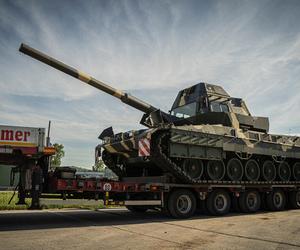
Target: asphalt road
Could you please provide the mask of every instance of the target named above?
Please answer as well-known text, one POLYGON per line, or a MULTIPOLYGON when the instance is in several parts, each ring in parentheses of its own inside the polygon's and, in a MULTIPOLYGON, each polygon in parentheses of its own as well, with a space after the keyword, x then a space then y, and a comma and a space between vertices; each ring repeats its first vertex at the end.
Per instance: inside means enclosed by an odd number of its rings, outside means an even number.
POLYGON ((70 210, 17 211, 0 211, 0 249, 119 249, 227 249, 300 249, 300 210, 295 210, 272 213, 261 213, 249 215, 233 214, 223 217, 215 217, 199 215, 187 220, 174 220, 163 216, 155 211, 140 215, 133 214, 124 209, 105 209, 97 211, 79 210, 70 210))

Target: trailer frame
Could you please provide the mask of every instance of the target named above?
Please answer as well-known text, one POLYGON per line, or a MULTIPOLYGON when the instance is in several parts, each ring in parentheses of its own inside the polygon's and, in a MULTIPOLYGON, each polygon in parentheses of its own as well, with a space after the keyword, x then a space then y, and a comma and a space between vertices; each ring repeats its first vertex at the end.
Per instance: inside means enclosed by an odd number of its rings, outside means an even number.
MULTIPOLYGON (((227 201, 232 204, 248 193, 259 194, 260 203, 264 203, 271 210, 282 210, 283 207, 274 208, 274 207, 265 203, 270 203, 270 198, 265 198, 274 194, 281 195, 284 200, 284 208, 286 208, 290 195, 296 193, 294 204, 298 206, 293 208, 300 208, 300 182, 259 182, 240 181, 236 182, 222 181, 205 181, 199 184, 189 184, 173 183, 169 181, 167 176, 157 176, 155 177, 128 177, 121 181, 117 181, 108 179, 70 179, 52 178, 50 183, 52 193, 60 194, 63 199, 73 198, 102 199, 105 206, 125 206, 131 210, 146 210, 150 208, 157 208, 163 210, 173 210, 172 205, 170 205, 170 198, 176 190, 181 190, 182 193, 186 192, 190 195, 192 193, 197 203, 207 203, 213 193, 223 192, 223 197, 228 196, 231 198, 227 201)), ((193 213, 186 215, 179 215, 172 211, 171 216, 178 218, 185 218, 190 217, 193 213)), ((225 214, 223 211, 214 215, 221 215, 225 214)))

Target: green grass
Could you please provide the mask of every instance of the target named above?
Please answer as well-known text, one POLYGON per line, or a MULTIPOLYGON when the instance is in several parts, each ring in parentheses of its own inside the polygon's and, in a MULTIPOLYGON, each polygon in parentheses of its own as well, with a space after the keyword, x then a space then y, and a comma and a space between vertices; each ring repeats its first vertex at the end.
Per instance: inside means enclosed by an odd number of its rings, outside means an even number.
MULTIPOLYGON (((8 204, 8 203, 14 193, 11 191, 6 191, 8 192, 0 192, 0 210, 17 210, 28 209, 31 203, 31 199, 27 198, 26 197, 25 203, 26 201, 26 205, 14 205, 18 202, 17 192, 10 204, 8 204)), ((47 205, 42 203, 42 209, 55 209, 72 208, 89 209, 94 210, 104 208, 104 206, 100 201, 96 204, 84 204, 81 199, 77 202, 81 204, 55 204, 55 200, 57 203, 61 203, 61 200, 57 199, 49 199, 50 202, 51 200, 53 204, 47 204, 47 205)))
POLYGON ((26 201, 27 205, 14 205, 18 202, 17 192, 10 204, 8 204, 8 203, 11 198, 13 194, 13 192, 12 191, 8 191, 6 192, 0 192, 0 210, 11 210, 26 209, 29 207, 30 203, 30 199, 26 199, 26 201))

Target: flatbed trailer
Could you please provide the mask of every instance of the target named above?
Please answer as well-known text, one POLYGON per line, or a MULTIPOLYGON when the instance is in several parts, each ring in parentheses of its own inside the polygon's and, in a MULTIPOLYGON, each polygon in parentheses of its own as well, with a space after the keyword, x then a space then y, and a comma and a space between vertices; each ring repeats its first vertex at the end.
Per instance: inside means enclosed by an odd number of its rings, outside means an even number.
POLYGON ((149 209, 159 209, 164 212, 175 218, 187 218, 193 215, 197 207, 205 207, 210 214, 215 215, 225 215, 233 208, 245 213, 252 213, 257 211, 261 208, 273 211, 280 211, 288 208, 295 209, 300 209, 300 182, 259 182, 239 181, 235 182, 223 181, 204 181, 198 184, 182 184, 169 182, 168 176, 158 176, 156 177, 131 177, 125 178, 121 181, 117 181, 106 179, 68 179, 54 178, 50 181, 49 186, 52 193, 61 194, 63 199, 72 198, 102 199, 105 205, 126 206, 130 211, 137 212, 145 212, 149 209))
POLYGON ((102 157, 103 162, 123 181, 117 182, 109 180, 78 180, 74 178, 59 178, 52 181, 48 189, 62 194, 64 198, 68 195, 100 198, 104 199, 106 204, 123 204, 133 211, 145 211, 150 208, 159 208, 177 218, 185 218, 193 215, 199 203, 203 204, 212 215, 222 215, 228 213, 232 205, 240 208, 242 212, 256 212, 262 205, 271 210, 282 210, 289 206, 293 208, 300 208, 300 162, 300 137, 269 134, 269 122, 267 117, 256 117, 251 115, 243 99, 230 97, 221 86, 204 83, 200 83, 180 91, 172 106, 170 115, 136 97, 108 85, 25 44, 21 44, 19 51, 35 59, 86 83, 119 99, 124 103, 144 113, 141 122, 147 129, 114 134, 112 127, 103 130, 99 137, 103 142, 96 147, 96 158, 102 157), (162 175, 166 173, 172 175, 175 180, 171 181, 166 177, 149 177, 153 175, 162 175), (202 180, 206 162, 207 166, 207 181, 202 180), (209 181, 225 179, 230 181, 209 181), (175 182, 192 183, 188 184, 173 183, 175 182), (141 176, 128 178, 124 176, 141 176), (247 178, 250 181, 239 181, 247 178), (270 180, 265 182, 259 179, 270 180))

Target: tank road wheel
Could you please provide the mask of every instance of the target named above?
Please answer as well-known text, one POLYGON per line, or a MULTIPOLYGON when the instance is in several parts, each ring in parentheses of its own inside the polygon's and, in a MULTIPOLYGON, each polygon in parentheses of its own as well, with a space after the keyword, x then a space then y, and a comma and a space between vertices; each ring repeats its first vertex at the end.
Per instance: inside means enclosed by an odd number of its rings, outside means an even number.
POLYGON ((181 218, 179 219, 191 217, 194 213, 196 209, 196 199, 194 195, 191 191, 183 189, 178 189, 171 193, 169 197, 167 207, 168 205, 168 210, 170 213, 172 217, 177 218, 181 218))
POLYGON ((275 190, 269 193, 266 198, 267 204, 268 209, 272 211, 279 211, 284 210, 286 203, 286 197, 284 192, 280 189, 275 189, 275 190))
POLYGON ((245 169, 245 175, 247 179, 247 180, 252 181, 257 181, 259 179, 260 175, 260 169, 258 164, 256 160, 251 159, 246 162, 245 169))
POLYGON ((240 181, 243 177, 243 166, 240 160, 236 158, 231 158, 227 164, 227 173, 230 180, 235 181, 240 181))
POLYGON ((224 190, 215 190, 209 194, 207 201, 207 208, 210 214, 219 216, 227 214, 229 212, 231 205, 231 200, 229 194, 224 190))
POLYGON ((300 190, 296 191, 293 191, 289 193, 289 206, 293 209, 300 209, 300 190))
POLYGON ((278 171, 278 175, 281 181, 289 181, 291 176, 291 172, 289 164, 286 162, 282 162, 279 164, 278 171))
POLYGON ((263 167, 262 175, 264 180, 267 181, 274 181, 276 177, 276 170, 275 166, 273 162, 269 160, 268 160, 264 162, 263 167))
POLYGON ((225 167, 225 163, 224 165, 223 161, 213 160, 209 160, 207 164, 207 173, 208 177, 212 180, 216 180, 219 181, 223 179, 226 171, 225 167))
POLYGON ((293 176, 294 180, 299 181, 300 181, 300 163, 298 162, 294 164, 293 167, 293 176))
POLYGON ((254 190, 251 190, 243 192, 239 198, 239 205, 242 212, 247 213, 253 213, 259 210, 261 205, 261 198, 259 192, 258 192, 254 190))
POLYGON ((182 167, 183 165, 183 169, 188 176, 193 179, 198 180, 202 177, 204 168, 203 166, 203 162, 201 160, 195 159, 185 159, 183 162, 182 167))

